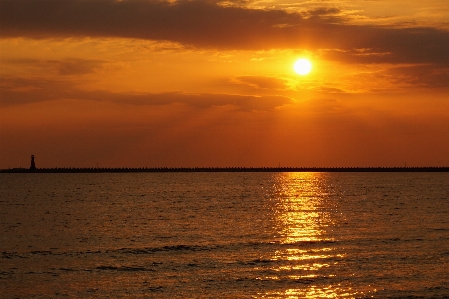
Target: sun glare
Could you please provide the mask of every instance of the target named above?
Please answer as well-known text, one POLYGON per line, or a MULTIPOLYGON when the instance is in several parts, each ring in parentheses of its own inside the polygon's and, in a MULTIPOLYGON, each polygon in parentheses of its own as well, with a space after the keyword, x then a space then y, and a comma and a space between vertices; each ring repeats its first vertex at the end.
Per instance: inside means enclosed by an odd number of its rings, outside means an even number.
POLYGON ((311 70, 312 68, 312 64, 311 63, 308 59, 302 58, 300 59, 299 59, 295 62, 293 67, 296 73, 300 75, 304 75, 308 74, 311 70))

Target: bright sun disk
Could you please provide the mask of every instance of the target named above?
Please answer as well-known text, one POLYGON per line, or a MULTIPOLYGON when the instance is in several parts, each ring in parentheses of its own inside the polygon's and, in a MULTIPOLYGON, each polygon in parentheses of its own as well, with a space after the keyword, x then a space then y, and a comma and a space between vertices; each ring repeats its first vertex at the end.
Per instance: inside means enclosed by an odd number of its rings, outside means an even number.
POLYGON ((305 75, 309 73, 310 72, 312 68, 312 64, 311 63, 308 59, 302 58, 300 59, 299 59, 295 62, 293 67, 296 73, 301 75, 305 75))

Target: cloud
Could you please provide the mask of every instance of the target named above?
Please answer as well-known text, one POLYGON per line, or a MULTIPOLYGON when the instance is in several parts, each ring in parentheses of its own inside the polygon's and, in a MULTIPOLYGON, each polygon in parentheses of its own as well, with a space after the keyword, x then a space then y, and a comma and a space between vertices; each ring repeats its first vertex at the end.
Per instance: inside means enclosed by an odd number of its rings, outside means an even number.
POLYGON ((102 68, 105 62, 98 60, 92 60, 72 59, 64 61, 48 61, 52 64, 55 64, 57 68, 60 75, 81 75, 93 73, 100 68, 102 68))
POLYGON ((382 28, 358 26, 348 26, 347 31, 348 35, 343 35, 343 31, 340 31, 342 40, 340 45, 345 45, 345 47, 336 48, 326 53, 326 57, 335 60, 356 63, 436 63, 442 65, 449 65, 449 56, 446 54, 449 50, 449 32, 432 28, 382 28))
POLYGON ((408 65, 404 66, 398 66, 390 68, 386 71, 388 75, 404 84, 411 86, 429 88, 449 88, 449 68, 436 68, 430 65, 408 65))
POLYGON ((363 63, 430 63, 449 65, 449 32, 433 28, 400 28, 351 25, 342 17, 336 15, 339 11, 335 8, 325 9, 321 8, 301 13, 277 9, 255 9, 233 6, 223 6, 211 1, 160 1, 126 0, 122 1, 104 0, 0 0, 0 37, 11 37, 53 38, 60 37, 110 37, 131 38, 177 42, 192 47, 228 50, 237 49, 246 49, 250 50, 281 48, 317 50, 322 49, 333 49, 339 51, 327 52, 328 57, 348 62, 363 63), (370 52, 361 53, 359 49, 370 49, 370 52))
POLYGON ((341 9, 335 8, 321 7, 309 10, 304 13, 307 17, 309 19, 317 19, 319 20, 324 18, 325 19, 329 22, 331 22, 340 23, 343 19, 337 15, 343 13, 339 10, 341 9))
POLYGON ((346 112, 342 104, 339 100, 331 98, 314 98, 301 102, 299 106, 304 110, 308 112, 308 113, 317 114, 341 113, 346 112))
POLYGON ((100 60, 96 59, 85 59, 69 58, 62 60, 51 60, 29 59, 17 59, 3 60, 1 64, 10 64, 16 67, 21 67, 25 66, 29 68, 33 68, 38 69, 40 73, 48 74, 50 72, 54 73, 58 75, 66 76, 79 75, 84 75, 94 73, 103 68, 107 61, 100 60))
POLYGON ((180 1, 176 2, 131 0, 127 1, 101 0, 2 0, 0 3, 2 36, 60 37, 71 36, 99 36, 136 38, 156 40, 169 40, 199 47, 228 48, 258 48, 266 46, 267 37, 278 44, 281 40, 291 40, 282 29, 274 26, 278 24, 296 24, 302 20, 300 14, 290 14, 280 10, 268 11, 230 7, 223 7, 209 1, 180 1), (263 31, 267 32, 263 38, 257 34, 263 31))
POLYGON ((130 105, 158 106, 179 103, 199 109, 205 109, 216 106, 233 106, 236 110, 243 111, 267 111, 292 102, 291 98, 284 96, 263 96, 228 94, 222 94, 200 93, 196 94, 180 92, 150 93, 133 93, 129 92, 123 93, 100 90, 87 90, 81 89, 66 81, 44 79, 39 78, 4 77, 0 79, 0 106, 10 106, 67 99, 73 99, 109 102, 130 105))
POLYGON ((202 109, 206 109, 215 106, 225 106, 230 105, 241 111, 263 111, 272 110, 278 107, 289 103, 292 101, 289 97, 281 96, 261 96, 247 95, 225 94, 220 94, 200 93, 196 94, 180 92, 152 93, 139 94, 117 93, 112 94, 108 92, 99 91, 88 95, 93 99, 105 98, 112 102, 136 105, 166 105, 175 103, 179 103, 202 109))
POLYGON ((58 80, 45 79, 37 77, 29 78, 2 76, 0 79, 0 106, 8 106, 56 100, 69 96, 73 89, 72 83, 58 80))
POLYGON ((289 88, 289 83, 287 80, 278 78, 258 76, 239 76, 231 79, 231 83, 239 85, 243 85, 252 87, 254 89, 260 89, 281 90, 285 90, 289 88))

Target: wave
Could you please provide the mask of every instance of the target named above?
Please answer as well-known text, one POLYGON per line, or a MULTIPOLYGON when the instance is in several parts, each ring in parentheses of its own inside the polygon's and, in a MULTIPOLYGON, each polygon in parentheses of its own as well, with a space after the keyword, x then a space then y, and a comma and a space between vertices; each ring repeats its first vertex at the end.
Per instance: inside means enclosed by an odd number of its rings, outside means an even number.
POLYGON ((268 247, 285 248, 295 247, 308 248, 318 246, 333 244, 338 242, 334 240, 322 240, 318 241, 308 241, 286 242, 278 241, 256 242, 241 242, 201 245, 189 245, 183 244, 171 245, 167 245, 155 247, 146 247, 140 248, 126 247, 114 249, 94 250, 66 251, 59 251, 58 249, 50 250, 35 250, 27 252, 0 252, 0 259, 27 258, 34 256, 46 256, 50 255, 61 256, 70 256, 96 254, 111 254, 113 253, 138 255, 143 254, 154 254, 160 252, 188 252, 211 251, 246 249, 251 248, 258 249, 261 247, 268 247))
POLYGON ((153 272, 156 270, 140 266, 118 266, 120 267, 114 266, 98 266, 94 269, 98 270, 113 271, 138 272, 142 271, 146 272, 150 272, 149 271, 153 272))

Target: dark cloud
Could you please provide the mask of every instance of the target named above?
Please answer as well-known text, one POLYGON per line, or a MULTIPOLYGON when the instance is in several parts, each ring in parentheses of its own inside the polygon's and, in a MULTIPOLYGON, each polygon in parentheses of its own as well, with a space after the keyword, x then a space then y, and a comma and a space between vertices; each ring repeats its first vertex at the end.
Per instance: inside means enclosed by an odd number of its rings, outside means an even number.
POLYGON ((39 77, 26 78, 2 76, 0 79, 0 106, 8 106, 56 100, 63 98, 65 98, 70 95, 73 89, 73 85, 69 82, 58 81, 46 79, 39 77))
POLYGON ((101 90, 95 90, 91 91, 78 88, 71 83, 66 81, 49 80, 40 78, 6 78, 0 78, 0 106, 9 106, 67 99, 76 99, 83 100, 100 101, 132 105, 158 106, 179 103, 200 109, 204 109, 216 106, 233 106, 236 110, 245 111, 267 111, 292 102, 289 97, 281 96, 262 96, 246 95, 224 94, 213 94, 203 93, 195 94, 179 92, 153 93, 120 93, 101 90))
POLYGON ((290 43, 291 37, 286 31, 275 26, 281 24, 297 24, 303 19, 297 14, 291 14, 278 10, 271 11, 255 10, 233 7, 223 7, 209 1, 181 1, 174 3, 159 1, 130 0, 126 1, 100 0, 1 0, 0 5, 1 19, 0 24, 2 36, 21 36, 42 37, 65 36, 102 36, 136 38, 156 40, 169 40, 199 47, 228 48, 255 48, 268 47, 272 43, 290 43), (260 36, 260 32, 265 32, 264 36, 260 36))
POLYGON ((342 12, 337 8, 330 8, 324 7, 322 8, 318 8, 311 10, 305 12, 304 15, 309 19, 316 19, 320 20, 325 18, 327 22, 331 22, 340 23, 344 20, 339 16, 338 15, 342 12))
POLYGON ((105 62, 98 60, 94 60, 72 59, 63 61, 59 61, 53 60, 48 62, 55 65, 60 75, 82 75, 86 74, 95 73, 98 69, 102 68, 105 62))
POLYGON ((449 32, 432 28, 395 28, 351 25, 338 15, 338 8, 322 9, 301 13, 293 13, 281 10, 265 10, 231 6, 221 6, 212 1, 179 1, 172 3, 161 1, 127 0, 121 1, 107 0, 0 0, 0 37, 14 37, 19 36, 39 38, 75 36, 110 37, 117 37, 172 41, 199 48, 230 49, 264 49, 279 48, 334 49, 339 51, 327 52, 330 58, 337 58, 341 61, 352 62, 432 63, 449 66, 449 32), (370 53, 361 53, 359 49, 369 49, 370 53))
POLYGON ((407 84, 410 86, 428 88, 426 87, 439 88, 449 88, 449 68, 436 68, 431 65, 412 65, 414 66, 409 66, 393 67, 386 71, 387 75, 391 76, 392 80, 395 78, 399 82, 403 84, 407 84))
MULTIPOLYGON (((360 63, 437 63, 441 65, 449 65, 449 56, 446 54, 449 50, 449 32, 431 28, 407 28, 395 29, 355 26, 349 26, 345 35, 344 31, 340 31, 341 43, 342 47, 330 51, 326 53, 326 57, 341 61, 360 63)), ((340 26, 341 29, 346 26, 340 26)), ((339 33, 336 29, 335 33, 339 33)))
POLYGON ((17 59, 3 60, 1 64, 9 64, 17 66, 25 66, 33 68, 38 69, 38 74, 39 72, 47 74, 50 72, 65 76, 70 75, 82 75, 94 73, 103 68, 107 62, 102 60, 92 59, 85 59, 70 58, 62 60, 51 60, 29 59, 17 59))

